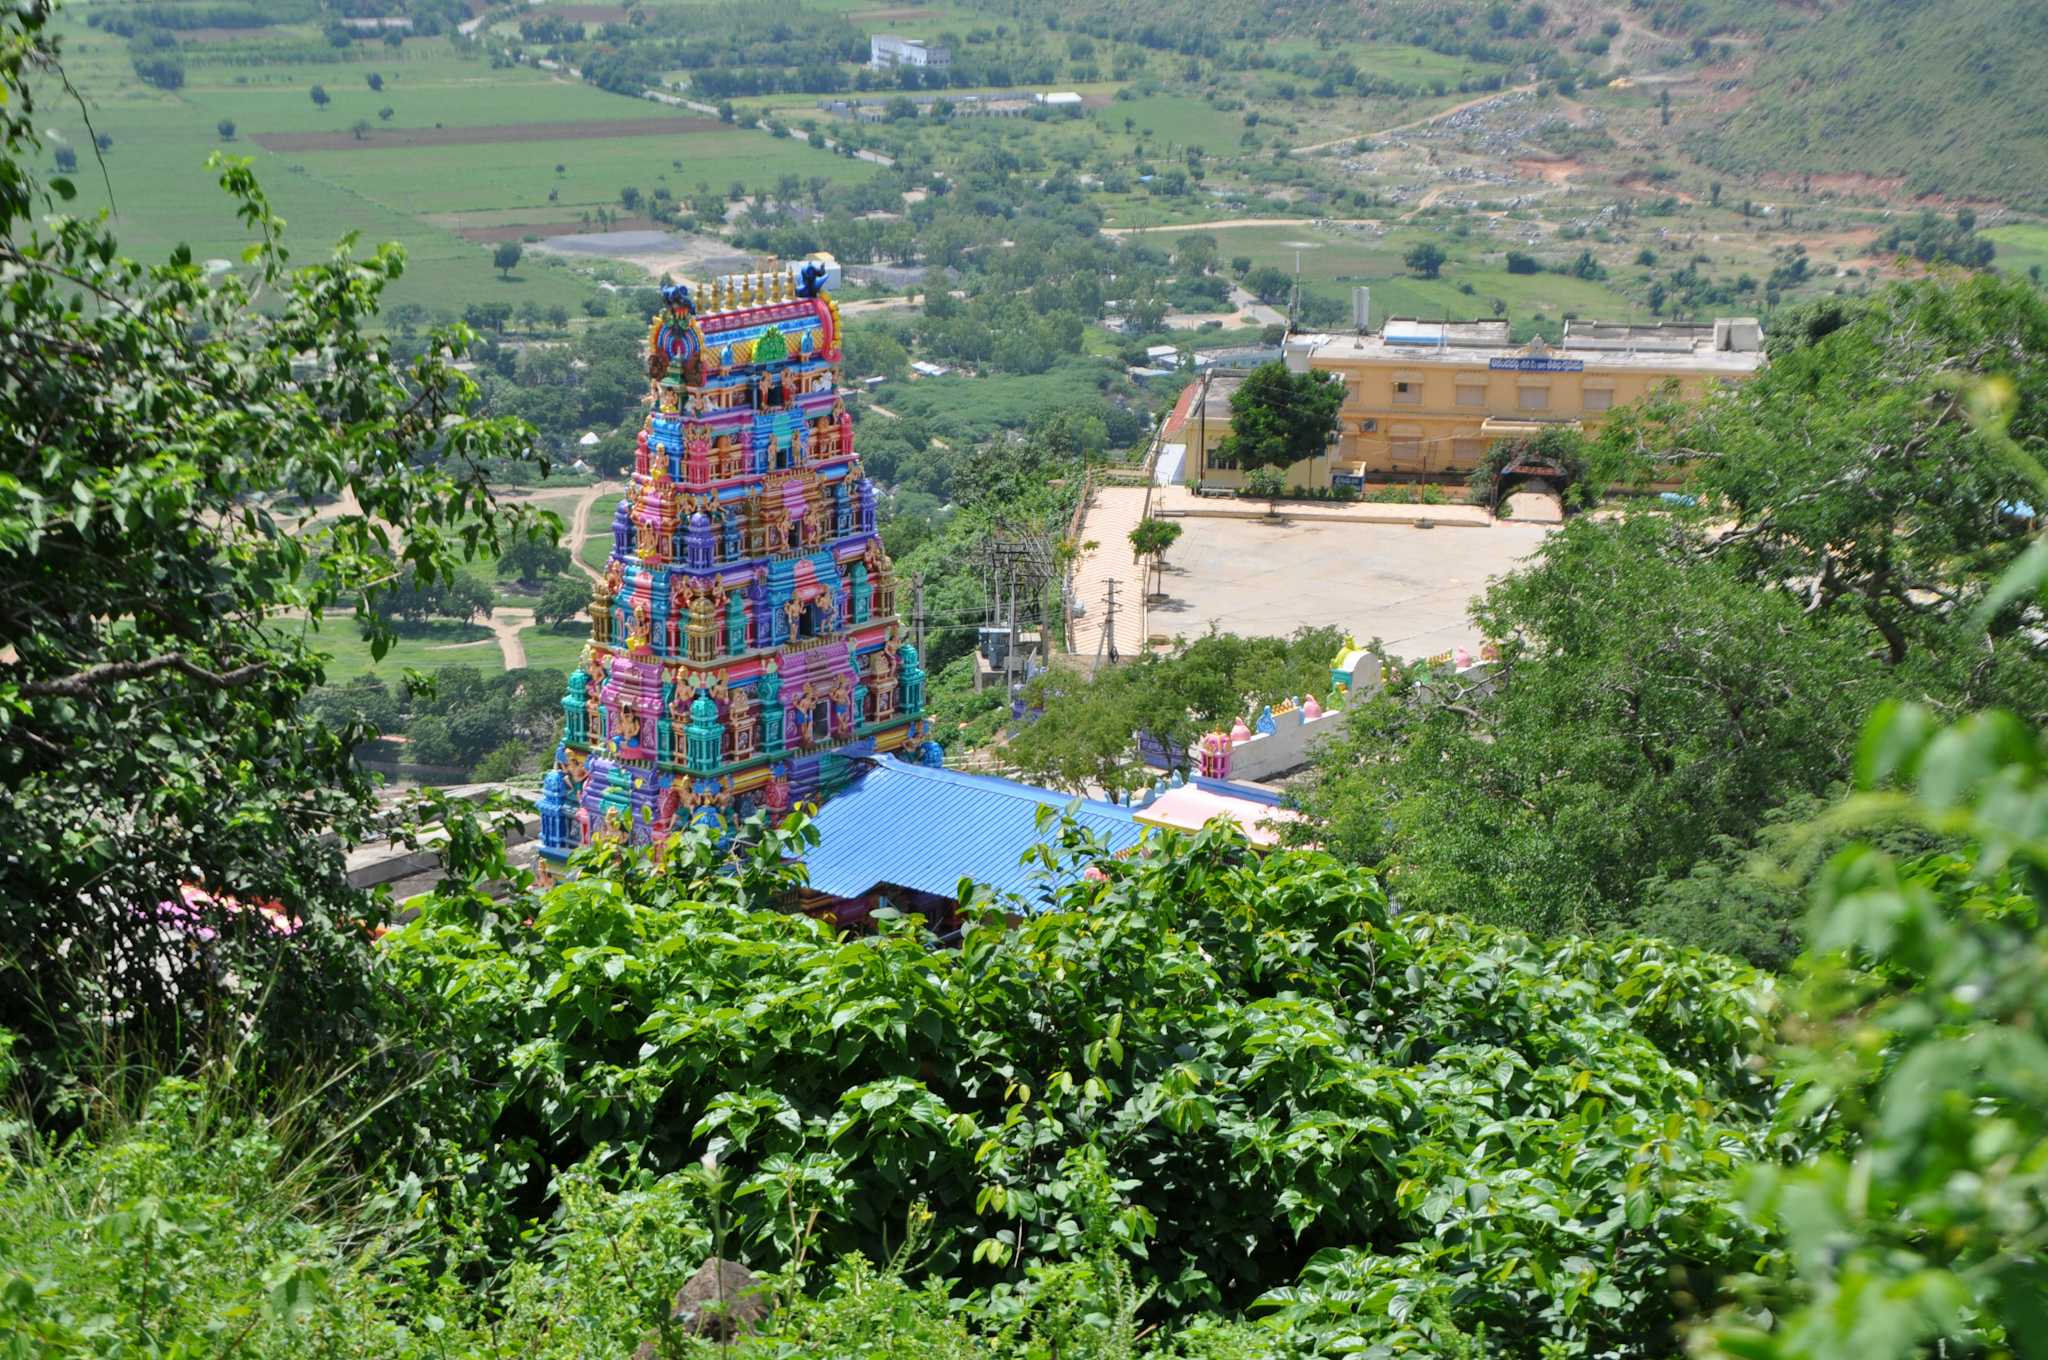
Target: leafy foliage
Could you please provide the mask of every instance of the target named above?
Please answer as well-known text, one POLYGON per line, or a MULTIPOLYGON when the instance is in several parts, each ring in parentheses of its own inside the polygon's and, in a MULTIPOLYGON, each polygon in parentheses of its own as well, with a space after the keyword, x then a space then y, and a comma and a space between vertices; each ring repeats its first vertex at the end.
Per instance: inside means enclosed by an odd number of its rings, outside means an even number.
POLYGON ((1077 791, 1090 786, 1133 792, 1151 783, 1159 772, 1139 763, 1132 745, 1133 733, 1147 733, 1173 748, 1187 748, 1204 732, 1244 715, 1251 707, 1326 689, 1329 661, 1342 642, 1334 629, 1303 629, 1290 639, 1250 639, 1216 633, 1179 643, 1169 655, 1151 654, 1090 676, 1051 670, 1031 685, 1030 701, 1043 715, 1015 732, 1003 750, 1006 760, 1032 778, 1077 791))
MULTIPOLYGON (((1707 1186, 1760 1130, 1760 1091, 1742 1057, 1764 1036, 1767 983, 1738 966, 1645 943, 1553 949, 1446 918, 1390 917, 1374 880, 1317 854, 1254 856, 1234 833, 1218 830, 1047 888, 1047 909, 1008 926, 982 911, 957 951, 937 951, 903 923, 857 945, 804 918, 773 914, 782 832, 739 879, 705 880, 707 846, 687 841, 659 874, 623 865, 550 891, 521 926, 497 910, 442 900, 387 942, 395 982, 408 996, 444 998, 432 1026, 464 1060, 447 1117, 471 1120, 464 1143, 495 1148, 500 1174, 574 1162, 601 1146, 657 1173, 692 1163, 708 1143, 731 1171, 734 1240, 782 1257, 814 1214, 819 1252, 874 1251, 914 1204, 934 1214, 933 1268, 996 1285, 1034 1263, 1082 1255, 1077 1155, 1098 1148, 1120 1206, 1103 1227, 1169 1311, 1252 1298, 1322 1251, 1372 1241, 1421 1290, 1457 1291, 1467 1272, 1494 1275, 1500 1319, 1617 1337, 1672 1321, 1661 1241, 1674 1237, 1710 1271, 1727 1266, 1741 1228, 1705 1210, 1707 1186), (1459 1224, 1482 1213, 1520 1241, 1529 1269, 1511 1277, 1459 1224)), ((1346 1311, 1306 1295, 1282 1300, 1301 1319, 1346 1311)), ((1069 828, 1064 849, 1092 860, 1095 849, 1069 828)))
MULTIPOLYGON (((1970 397, 1979 379, 1990 379, 2008 413, 2006 434, 2036 450, 2048 439, 2048 302, 2023 282, 1987 277, 1897 286, 1878 295, 1814 343, 1782 354, 1735 399, 1708 404, 1695 428, 1679 436, 1704 451, 1693 484, 1736 518, 1722 551, 1763 586, 1797 595, 1812 612, 1855 619, 1868 629, 1893 666, 1924 650, 1953 654, 1973 606, 2022 547, 2023 525, 2009 509, 2036 490, 1971 416, 1970 397)), ((2021 601, 2001 616, 1985 659, 1971 658, 1956 692, 1968 704, 2007 702, 2035 712, 2038 695, 2009 688, 2034 650, 2023 634, 2040 619, 2036 605, 2021 601)))
POLYGON ((1644 514, 1609 523, 1575 520, 1546 541, 1532 565, 1492 586, 1473 612, 1503 653, 1499 668, 1483 678, 1419 685, 1427 671, 1351 708, 1342 736, 1323 746, 1300 802, 1321 824, 1307 834, 1365 863, 1387 862, 1391 886, 1405 900, 1431 910, 1462 910, 1536 930, 1601 929, 1631 920, 1639 881, 1654 873, 1684 874, 1718 835, 1747 836, 1763 809, 1797 791, 1820 792, 1846 775, 1857 722, 1880 690, 1849 629, 1803 616, 1796 601, 1751 588, 1725 561, 1689 557, 1683 533, 1661 516, 1644 514))
POLYGON ((266 983, 324 997, 321 1011, 280 1008, 265 1017, 289 1028, 300 1060, 343 1040, 356 1022, 364 937, 356 922, 378 908, 345 884, 339 847, 362 835, 375 811, 368 782, 350 760, 353 733, 297 719, 298 701, 322 679, 321 660, 295 631, 265 625, 278 614, 352 609, 381 652, 391 636, 380 614, 395 562, 423 584, 447 581, 461 557, 524 535, 535 517, 493 505, 482 464, 528 453, 520 427, 475 413, 476 387, 454 365, 469 338, 457 327, 408 364, 364 328, 404 261, 393 247, 358 256, 347 242, 327 261, 291 270, 269 205, 243 162, 216 159, 218 177, 254 237, 245 273, 215 280, 185 251, 152 268, 121 258, 103 223, 54 212, 73 186, 33 178, 35 88, 55 58, 40 34, 46 11, 29 5, 0 19, 0 371, 0 747, 0 961, 0 1024, 38 1040, 38 1061, 111 1017, 136 1041, 179 1047, 179 1024, 221 1023, 266 983), (305 928, 287 937, 213 904, 177 913, 181 884, 286 903, 305 928), (347 508, 315 518, 292 507, 335 501, 347 492, 347 508))
POLYGON ((1749 1280, 1745 1309, 1714 1336, 1713 1353, 1735 1356, 1903 1360, 1938 1346, 1951 1352, 2030 1352, 2042 1335, 2041 1239, 2048 1230, 2048 1049, 2038 1002, 2044 982, 2043 902, 2048 850, 2039 833, 2048 792, 2048 758, 2037 736, 2003 713, 1982 714, 1943 730, 1924 708, 1890 707, 1866 731, 1857 765, 1862 792, 1815 830, 1905 824, 1965 847, 1960 853, 1895 855, 1861 842, 1830 860, 1819 882, 1800 999, 1811 1019, 1781 1061, 1796 1084, 1779 1120, 1784 1130, 1825 1129, 1827 1150, 1794 1163, 1750 1166, 1741 1180, 1746 1213, 1784 1238, 1788 1271, 1749 1280))
POLYGON ((1327 442, 1337 429, 1337 413, 1343 399, 1343 383, 1332 373, 1316 370, 1294 375, 1283 362, 1273 361, 1254 368, 1231 395, 1231 433, 1219 446, 1219 456, 1240 469, 1283 468, 1323 453, 1327 442))
POLYGON ((1652 897, 1661 929, 1782 962, 1790 951, 1785 893, 1727 872, 1774 808, 1821 796, 1848 775, 1855 731, 1886 698, 1923 698, 1957 708, 2003 702, 2032 722, 2047 714, 2038 593, 2048 552, 2028 549, 2021 506, 2048 491, 2039 463, 2048 399, 2048 306, 2022 284, 1984 278, 1896 287, 1864 303, 1803 314, 1795 342, 1744 388, 1691 408, 1661 399, 1619 415, 1584 451, 1587 484, 1688 464, 1695 509, 1640 506, 1614 519, 1575 521, 1474 606, 1474 620, 1502 646, 1504 665, 1482 681, 1405 687, 1350 714, 1344 741, 1327 745, 1299 800, 1318 822, 1303 833, 1361 862, 1387 863, 1391 885, 1406 901, 1542 930, 1635 927, 1652 897), (1722 886, 1743 900, 1744 923, 1714 922, 1722 886), (1682 900, 1704 914, 1690 927, 1671 916, 1682 900))

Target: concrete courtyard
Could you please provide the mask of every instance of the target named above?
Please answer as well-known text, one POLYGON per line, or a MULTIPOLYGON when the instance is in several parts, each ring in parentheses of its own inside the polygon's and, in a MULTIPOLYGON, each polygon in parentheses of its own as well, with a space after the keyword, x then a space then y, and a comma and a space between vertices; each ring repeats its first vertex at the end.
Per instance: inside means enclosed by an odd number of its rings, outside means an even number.
POLYGON ((1213 624, 1218 631, 1248 636, 1285 636, 1302 627, 1333 626, 1366 642, 1377 635, 1393 655, 1413 660, 1462 645, 1476 651, 1481 639, 1466 615, 1470 603, 1490 580, 1509 571, 1543 542, 1550 526, 1504 521, 1485 527, 1440 525, 1429 529, 1403 524, 1186 517, 1179 519, 1184 534, 1169 553, 1161 584, 1166 598, 1148 603, 1143 626, 1149 637, 1199 636, 1213 624))

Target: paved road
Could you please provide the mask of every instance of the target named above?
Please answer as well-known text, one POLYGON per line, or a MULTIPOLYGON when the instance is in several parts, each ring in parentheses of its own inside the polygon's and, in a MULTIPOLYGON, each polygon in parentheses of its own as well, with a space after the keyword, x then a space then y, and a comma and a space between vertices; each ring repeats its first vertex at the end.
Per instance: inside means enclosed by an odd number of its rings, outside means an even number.
POLYGON ((1146 642, 1143 600, 1147 567, 1133 558, 1128 536, 1144 516, 1148 489, 1142 486, 1098 486, 1081 528, 1082 547, 1072 573, 1074 595, 1085 610, 1075 618, 1068 640, 1068 652, 1091 662, 1102 658, 1108 650, 1108 602, 1111 582, 1115 582, 1116 610, 1114 626, 1115 648, 1121 659, 1129 660, 1142 654, 1146 642))

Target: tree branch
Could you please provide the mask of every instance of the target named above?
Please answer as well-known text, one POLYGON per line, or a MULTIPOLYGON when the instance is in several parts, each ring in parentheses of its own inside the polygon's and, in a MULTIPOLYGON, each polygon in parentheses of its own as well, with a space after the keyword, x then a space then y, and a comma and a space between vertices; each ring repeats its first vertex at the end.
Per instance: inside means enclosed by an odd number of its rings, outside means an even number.
POLYGON ((252 682, 269 669, 269 662, 256 662, 217 674, 198 665, 178 652, 141 661, 102 664, 58 679, 30 683, 22 686, 21 693, 28 697, 87 697, 96 686, 144 677, 170 668, 215 688, 235 688, 252 682))

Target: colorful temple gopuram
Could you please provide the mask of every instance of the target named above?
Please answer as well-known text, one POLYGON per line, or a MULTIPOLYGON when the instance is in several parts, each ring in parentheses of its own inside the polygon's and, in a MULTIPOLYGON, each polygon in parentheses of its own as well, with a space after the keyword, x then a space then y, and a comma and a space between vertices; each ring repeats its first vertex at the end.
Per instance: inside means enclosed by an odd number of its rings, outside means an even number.
POLYGON ((849 758, 892 752, 935 764, 941 757, 923 718, 925 676, 915 649, 900 638, 892 565, 876 532, 875 487, 863 477, 839 383, 840 317, 827 291, 831 267, 810 261, 784 271, 716 279, 699 305, 685 285, 667 286, 648 336, 652 407, 640 436, 630 490, 615 512, 611 558, 591 602, 592 637, 562 699, 566 728, 539 805, 543 855, 558 860, 601 836, 657 847, 688 822, 730 827, 759 809, 778 815, 800 800, 821 800, 845 779, 849 758))

